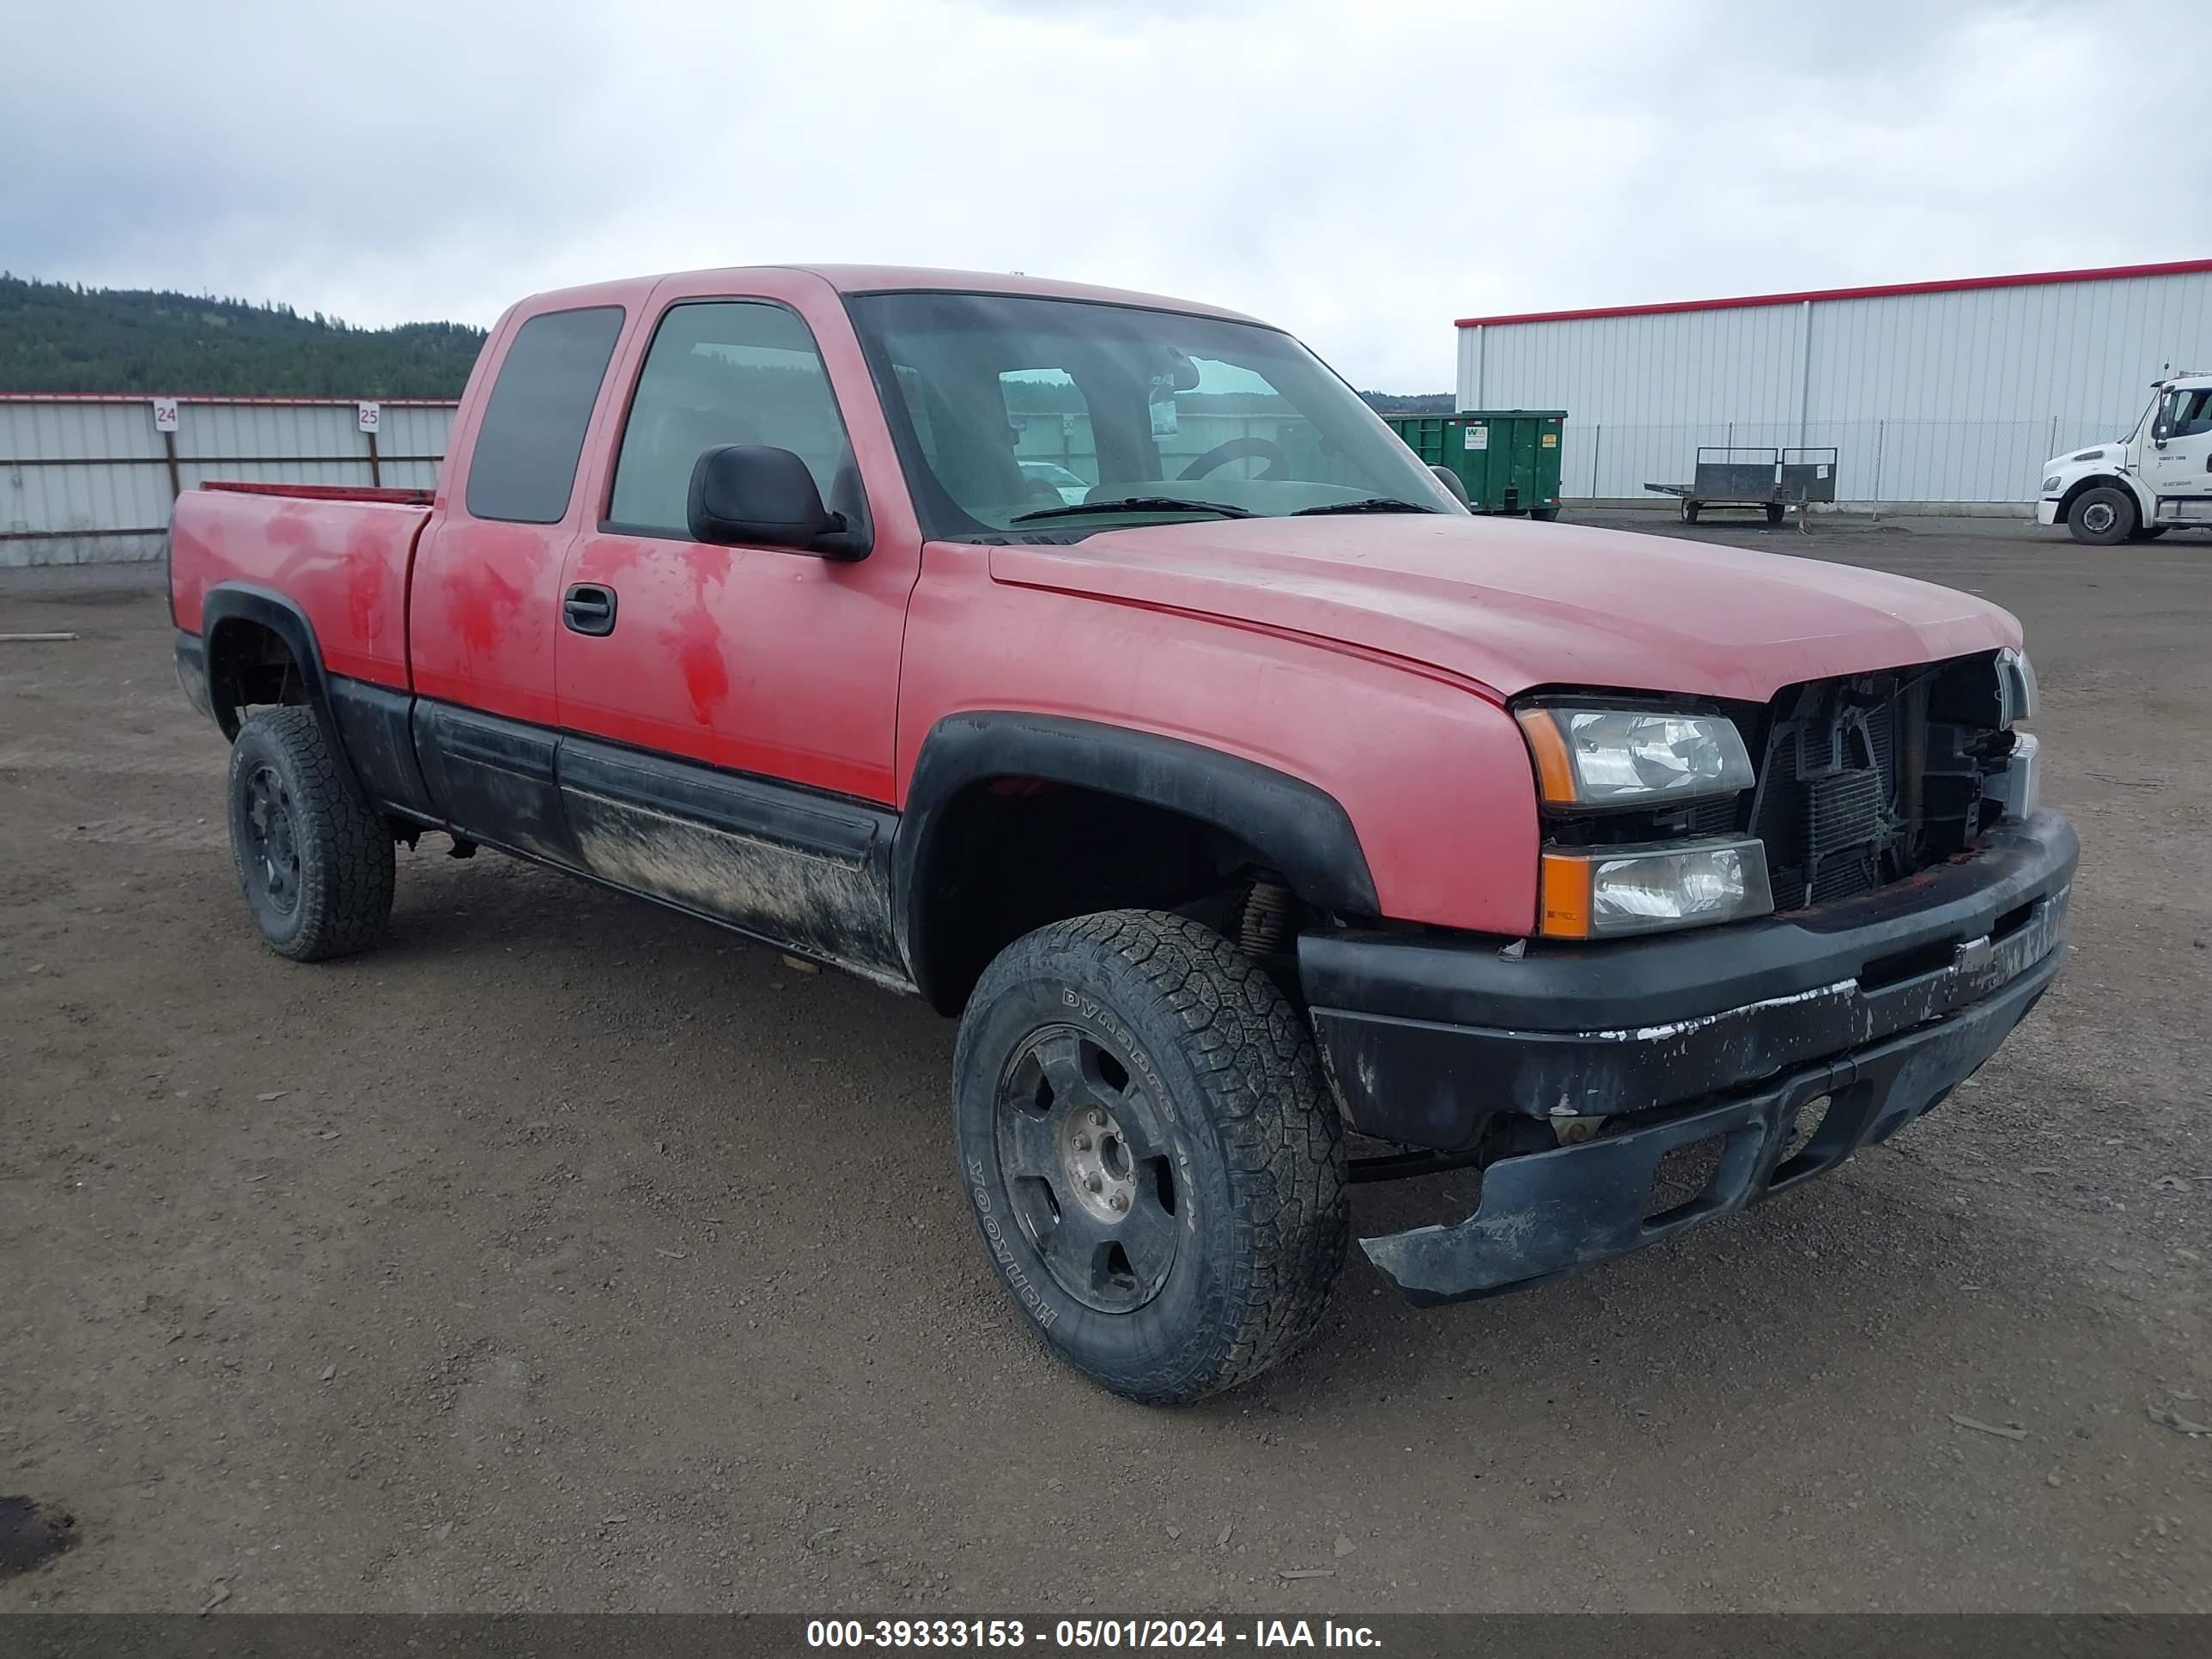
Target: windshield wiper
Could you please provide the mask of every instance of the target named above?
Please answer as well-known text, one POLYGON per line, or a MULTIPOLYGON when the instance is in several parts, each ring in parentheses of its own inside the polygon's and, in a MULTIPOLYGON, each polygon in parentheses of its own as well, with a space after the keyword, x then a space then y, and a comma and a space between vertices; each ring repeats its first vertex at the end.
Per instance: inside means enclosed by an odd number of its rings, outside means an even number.
POLYGON ((1243 519, 1258 516, 1248 509, 1224 504, 1158 496, 1146 495, 1119 498, 1111 501, 1064 504, 1020 514, 1008 521, 1013 525, 1050 519, 1118 511, 1204 513, 1231 519, 1243 519))
POLYGON ((1296 511, 1288 516, 1308 516, 1373 513, 1432 513, 1437 509, 1387 497, 1367 497, 1355 500, 1322 504, 1296 511))

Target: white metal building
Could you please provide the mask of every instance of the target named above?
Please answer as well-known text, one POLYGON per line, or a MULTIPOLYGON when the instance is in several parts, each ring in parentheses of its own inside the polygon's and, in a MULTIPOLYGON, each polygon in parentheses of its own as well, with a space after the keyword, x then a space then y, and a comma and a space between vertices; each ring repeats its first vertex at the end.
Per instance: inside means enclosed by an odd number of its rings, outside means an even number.
POLYGON ((0 393, 0 568, 158 558, 176 495, 210 479, 428 489, 434 484, 455 405, 446 402, 213 397, 152 398, 126 394, 0 393))
POLYGON ((2148 403, 2148 385, 2164 368, 2212 368, 2212 258, 2163 264, 1485 318, 1459 321, 1457 406, 1462 410, 1566 409, 1562 491, 1571 498, 1643 498, 1645 483, 1687 483, 1699 445, 1834 446, 1838 452, 1838 501, 1857 502, 2029 503, 2036 495, 2041 462, 2063 450, 2118 434, 2148 403))

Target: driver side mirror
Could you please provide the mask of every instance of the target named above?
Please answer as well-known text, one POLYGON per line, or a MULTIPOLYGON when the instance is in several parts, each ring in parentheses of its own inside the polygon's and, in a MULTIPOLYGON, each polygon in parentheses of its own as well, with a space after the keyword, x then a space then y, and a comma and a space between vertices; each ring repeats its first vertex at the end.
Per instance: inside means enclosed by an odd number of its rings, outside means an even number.
POLYGON ((2168 417, 2162 414, 2154 420, 2151 434, 2153 442, 2159 447, 2164 447, 2172 434, 2172 424, 2168 417))
POLYGON ((687 526, 696 541, 718 544, 759 544, 844 558, 858 555, 833 543, 849 530, 846 516, 826 508, 806 462, 790 450, 761 445, 729 445, 707 450, 698 458, 692 472, 687 508, 687 526))

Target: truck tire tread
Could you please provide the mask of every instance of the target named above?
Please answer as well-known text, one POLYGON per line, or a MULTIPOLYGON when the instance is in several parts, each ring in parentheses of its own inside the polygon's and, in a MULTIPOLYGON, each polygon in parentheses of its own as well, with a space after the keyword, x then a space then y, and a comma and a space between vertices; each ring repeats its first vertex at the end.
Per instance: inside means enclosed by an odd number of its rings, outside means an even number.
POLYGON ((230 757, 229 788, 234 863, 264 939, 276 953, 297 961, 323 961, 362 952, 380 942, 386 929, 395 892, 395 853, 390 824, 363 800, 309 708, 289 705, 256 712, 242 725, 230 757), (243 839, 238 830, 244 773, 264 753, 288 775, 301 845, 302 879, 296 926, 272 927, 247 880, 243 839))
MULTIPOLYGON (((1180 1030, 1178 1053, 1200 1081, 1204 1109, 1218 1133, 1232 1193, 1225 1282, 1231 1304, 1212 1312, 1202 1339, 1109 1374, 1085 1364, 1096 1378, 1124 1396, 1148 1403, 1183 1403, 1248 1382, 1293 1352, 1318 1326, 1349 1244, 1348 1190, 1338 1119, 1310 1031, 1269 976, 1218 932, 1169 912, 1126 910, 1097 914, 1049 925, 1016 941, 987 970, 971 1006, 982 1006, 1026 978, 1066 979, 1082 971, 1081 963, 1111 957, 1133 970, 1180 1030)), ((964 1022, 957 1076, 969 1081, 970 1028, 964 1022)))

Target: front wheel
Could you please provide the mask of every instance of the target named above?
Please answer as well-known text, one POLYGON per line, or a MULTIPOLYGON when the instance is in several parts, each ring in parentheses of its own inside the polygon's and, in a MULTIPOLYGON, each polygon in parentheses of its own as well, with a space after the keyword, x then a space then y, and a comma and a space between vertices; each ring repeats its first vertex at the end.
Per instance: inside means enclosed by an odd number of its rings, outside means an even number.
POLYGON ((2145 542, 2157 539, 2165 535, 2171 526, 2150 526, 2138 527, 2130 536, 2130 540, 2145 542))
POLYGON ((1559 508, 1555 506, 1531 509, 1528 516, 1534 522, 1554 522, 1559 518, 1559 508))
POLYGON ((2136 529, 2138 516, 2135 501, 2123 490, 2112 486, 2100 486, 2086 490, 2075 499, 2068 510, 2067 525, 2070 534, 2076 542, 2094 545, 2113 545, 2130 539, 2136 529))
POLYGON ((1167 912, 1114 911, 1049 925, 1012 943, 988 967, 963 1012, 955 1056, 955 1119, 962 1178, 989 1258, 1040 1336, 1078 1370, 1115 1393, 1144 1404, 1182 1404, 1251 1379, 1290 1353, 1316 1326, 1346 1251, 1348 1211, 1340 1126, 1306 1026, 1268 976, 1218 933, 1167 912))

